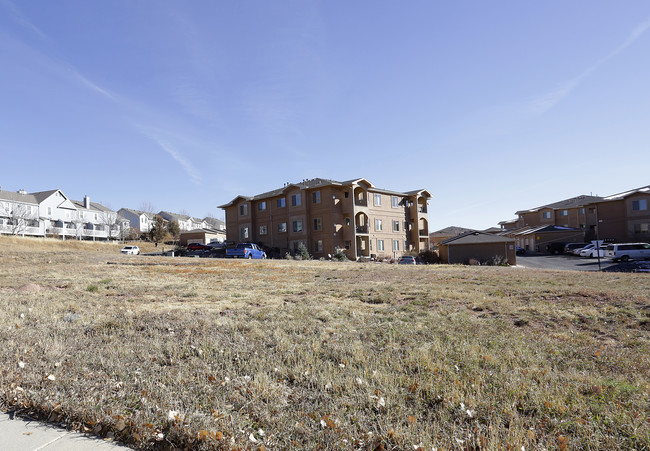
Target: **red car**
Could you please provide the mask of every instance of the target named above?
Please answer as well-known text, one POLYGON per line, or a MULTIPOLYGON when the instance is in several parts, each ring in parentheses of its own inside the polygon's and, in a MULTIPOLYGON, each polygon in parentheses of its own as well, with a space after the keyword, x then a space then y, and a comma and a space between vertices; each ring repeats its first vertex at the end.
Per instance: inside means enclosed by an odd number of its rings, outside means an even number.
POLYGON ((210 247, 205 245, 201 243, 191 243, 187 245, 187 250, 195 251, 200 250, 210 249, 210 247))

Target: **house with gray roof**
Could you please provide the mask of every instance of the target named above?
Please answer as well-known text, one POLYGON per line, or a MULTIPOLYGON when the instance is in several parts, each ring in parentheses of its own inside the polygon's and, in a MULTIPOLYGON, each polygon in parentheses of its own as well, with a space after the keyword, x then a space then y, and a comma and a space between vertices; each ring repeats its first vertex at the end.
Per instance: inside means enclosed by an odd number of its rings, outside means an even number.
POLYGON ((21 190, 14 192, 0 190, 0 233, 27 236, 57 236, 63 239, 107 239, 116 238, 120 235, 117 229, 112 230, 106 225, 118 223, 116 213, 100 204, 94 203, 86 196, 83 202, 71 200, 59 189, 31 193, 21 190))

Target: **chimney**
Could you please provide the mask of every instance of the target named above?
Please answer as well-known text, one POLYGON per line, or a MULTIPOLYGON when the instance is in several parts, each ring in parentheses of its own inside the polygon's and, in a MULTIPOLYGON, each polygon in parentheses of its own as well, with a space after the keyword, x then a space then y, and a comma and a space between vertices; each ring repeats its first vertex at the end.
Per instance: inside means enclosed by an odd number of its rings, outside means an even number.
POLYGON ((90 200, 88 195, 84 196, 84 208, 89 209, 90 207, 90 200))
POLYGON ((17 191, 18 194, 25 195, 26 193, 27 192, 23 189, 21 189, 17 191))

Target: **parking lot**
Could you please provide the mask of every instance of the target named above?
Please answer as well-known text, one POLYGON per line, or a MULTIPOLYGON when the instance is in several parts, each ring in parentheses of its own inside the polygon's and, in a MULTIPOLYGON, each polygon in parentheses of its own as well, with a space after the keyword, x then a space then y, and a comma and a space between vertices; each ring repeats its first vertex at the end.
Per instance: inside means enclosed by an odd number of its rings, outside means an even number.
MULTIPOLYGON (((598 258, 586 258, 569 255, 555 255, 539 254, 537 255, 517 255, 517 266, 528 268, 564 270, 589 271, 599 271, 598 258)), ((614 272, 645 272, 650 271, 650 261, 613 262, 612 260, 605 258, 600 258, 600 267, 601 271, 614 272)))

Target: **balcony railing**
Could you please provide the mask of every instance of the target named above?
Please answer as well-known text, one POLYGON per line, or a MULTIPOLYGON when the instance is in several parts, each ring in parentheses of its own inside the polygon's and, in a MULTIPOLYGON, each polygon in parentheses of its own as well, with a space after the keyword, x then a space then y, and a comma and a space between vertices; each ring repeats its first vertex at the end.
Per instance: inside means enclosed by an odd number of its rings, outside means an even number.
POLYGON ((421 207, 418 207, 418 212, 421 213, 427 213, 427 207, 423 206, 419 206, 421 207))
POLYGON ((356 233, 364 234, 368 234, 369 233, 367 224, 362 226, 356 226, 356 233))
POLYGON ((358 206, 367 206, 367 200, 363 199, 355 199, 355 205, 358 206))
POLYGON ((419 232, 419 236, 426 236, 424 237, 428 236, 428 231, 425 229, 420 229, 419 232))

